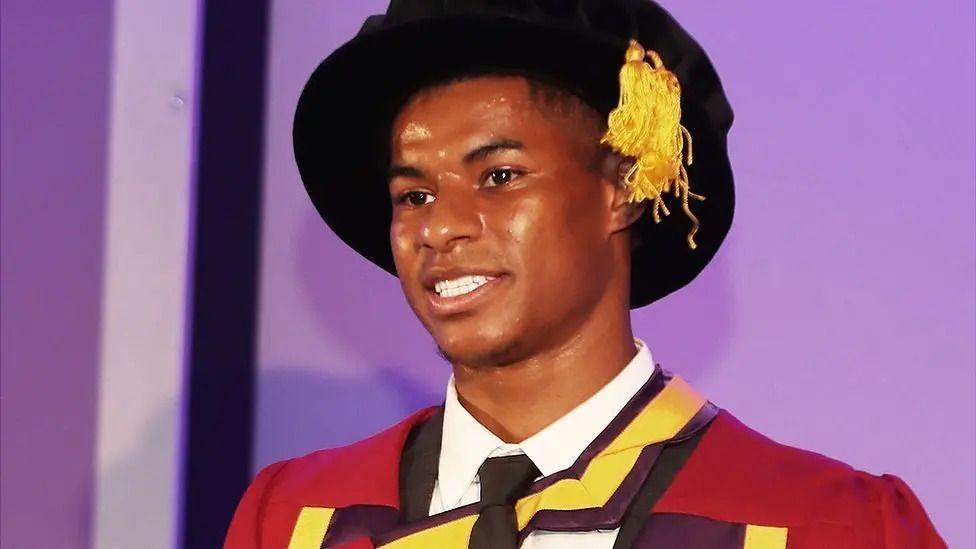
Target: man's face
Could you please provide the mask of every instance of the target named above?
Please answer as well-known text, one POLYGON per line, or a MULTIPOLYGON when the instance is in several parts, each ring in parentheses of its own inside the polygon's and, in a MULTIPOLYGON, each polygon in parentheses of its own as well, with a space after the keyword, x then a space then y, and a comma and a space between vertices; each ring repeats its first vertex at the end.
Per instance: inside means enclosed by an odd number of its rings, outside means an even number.
POLYGON ((426 90, 406 104, 395 121, 391 138, 390 196, 394 206, 390 237, 398 274, 408 302, 449 361, 472 366, 504 365, 556 346, 574 335, 604 294, 612 268, 610 214, 614 185, 594 163, 599 132, 585 130, 579 116, 560 116, 533 100, 527 80, 517 77, 487 76, 465 80, 426 90))

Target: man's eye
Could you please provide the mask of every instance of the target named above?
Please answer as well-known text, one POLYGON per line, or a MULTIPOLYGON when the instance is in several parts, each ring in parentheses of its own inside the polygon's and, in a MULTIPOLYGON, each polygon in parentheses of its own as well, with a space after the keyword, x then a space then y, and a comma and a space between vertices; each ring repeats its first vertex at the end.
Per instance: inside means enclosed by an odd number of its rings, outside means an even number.
POLYGON ((510 168, 501 168, 492 170, 488 173, 484 185, 493 186, 503 185, 509 183, 521 175, 520 171, 510 168))
POLYGON ((425 191, 409 191, 400 196, 399 202, 401 203, 405 202, 413 206, 419 206, 427 204, 433 201, 434 198, 432 194, 425 191))

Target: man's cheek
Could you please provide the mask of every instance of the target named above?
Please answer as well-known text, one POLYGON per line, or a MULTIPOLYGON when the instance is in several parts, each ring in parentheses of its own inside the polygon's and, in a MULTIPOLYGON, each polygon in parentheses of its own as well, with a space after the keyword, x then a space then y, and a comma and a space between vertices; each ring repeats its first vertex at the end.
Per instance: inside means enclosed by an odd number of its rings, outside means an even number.
POLYGON ((408 258, 411 247, 411 241, 407 227, 402 223, 394 221, 391 225, 390 234, 390 240, 391 248, 395 261, 398 265, 398 269, 401 261, 405 261, 408 258))
POLYGON ((528 199, 520 201, 512 210, 507 222, 506 231, 510 240, 515 243, 520 244, 531 241, 532 234, 540 225, 540 217, 542 209, 540 201, 536 199, 528 199))

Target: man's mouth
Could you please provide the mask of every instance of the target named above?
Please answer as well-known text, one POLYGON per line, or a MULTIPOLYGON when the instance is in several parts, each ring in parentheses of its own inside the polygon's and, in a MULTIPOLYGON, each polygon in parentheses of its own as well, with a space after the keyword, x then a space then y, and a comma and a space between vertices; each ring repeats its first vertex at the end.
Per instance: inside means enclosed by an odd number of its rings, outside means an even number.
POLYGON ((439 281, 434 284, 434 291, 441 297, 454 297, 467 294, 497 278, 496 276, 486 275, 467 275, 452 279, 439 281))
POLYGON ((427 293, 430 310, 435 316, 447 316, 469 311, 487 302, 490 294, 508 277, 502 274, 467 274, 452 278, 434 281, 433 288, 428 289, 427 293))

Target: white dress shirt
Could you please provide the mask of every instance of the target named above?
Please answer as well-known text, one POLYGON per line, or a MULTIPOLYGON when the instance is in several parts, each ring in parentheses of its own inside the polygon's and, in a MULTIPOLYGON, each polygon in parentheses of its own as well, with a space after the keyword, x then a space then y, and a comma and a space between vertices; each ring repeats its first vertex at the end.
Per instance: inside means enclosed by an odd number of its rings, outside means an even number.
MULTIPOLYGON (((476 420, 459 402, 453 376, 449 380, 446 392, 441 449, 438 472, 429 511, 432 515, 476 502, 480 500, 480 484, 477 472, 487 458, 525 453, 545 477, 570 467, 587 447, 609 424, 631 398, 645 383, 654 371, 654 363, 646 344, 640 339, 634 338, 638 351, 626 366, 608 383, 588 399, 544 429, 518 444, 505 443, 476 420)), ((553 549, 612 548, 619 531, 615 529, 584 532, 558 532, 535 530, 526 537, 521 549, 553 549)))

